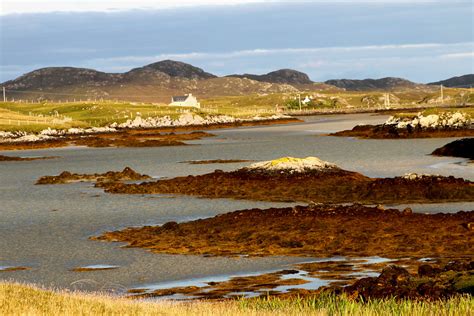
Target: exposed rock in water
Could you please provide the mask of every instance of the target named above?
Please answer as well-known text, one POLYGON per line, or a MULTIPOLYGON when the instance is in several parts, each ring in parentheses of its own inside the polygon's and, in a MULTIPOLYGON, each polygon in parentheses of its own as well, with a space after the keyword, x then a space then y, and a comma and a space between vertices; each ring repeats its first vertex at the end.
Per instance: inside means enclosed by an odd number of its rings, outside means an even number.
POLYGON ((252 164, 248 167, 241 169, 244 171, 260 173, 272 173, 276 172, 293 174, 294 173, 302 173, 314 171, 322 171, 330 169, 339 169, 335 164, 324 161, 316 157, 297 158, 291 157, 284 157, 275 160, 259 162, 252 164))
POLYGON ((365 138, 383 139, 400 138, 423 138, 446 137, 453 137, 474 136, 474 127, 472 118, 467 114, 459 112, 452 113, 447 112, 439 115, 432 115, 424 116, 420 114, 413 118, 390 117, 384 124, 376 125, 359 125, 350 130, 341 131, 329 135, 333 136, 345 136, 365 138))
POLYGON ((360 279, 353 284, 339 290, 338 292, 343 292, 354 298, 359 298, 363 300, 388 298, 395 297, 399 299, 427 299, 432 300, 445 299, 454 295, 465 294, 474 295, 474 261, 468 262, 458 262, 454 261, 441 268, 434 267, 427 264, 420 266, 417 275, 410 275, 406 269, 398 266, 390 266, 384 269, 378 277, 371 277, 360 279))
POLYGON ((314 204, 309 206, 242 210, 219 215, 209 218, 180 223, 173 222, 158 226, 133 227, 118 231, 108 232, 92 239, 126 242, 132 247, 146 248, 157 253, 230 256, 239 255, 263 256, 268 255, 283 255, 321 257, 342 256, 355 256, 359 257, 376 256, 387 258, 414 257, 421 258, 466 256, 474 253, 474 232, 466 227, 467 223, 474 222, 474 211, 449 214, 430 214, 401 212, 395 209, 381 210, 375 207, 368 207, 357 204, 347 205, 314 204))
POLYGON ((113 183, 104 185, 105 191, 111 193, 134 194, 179 194, 196 195, 211 198, 231 198, 272 201, 294 201, 344 203, 356 202, 371 203, 383 203, 461 201, 474 200, 474 183, 464 179, 431 175, 423 175, 411 174, 400 177, 390 178, 370 178, 358 173, 340 169, 336 165, 321 160, 315 157, 310 157, 302 159, 286 157, 275 160, 256 163, 244 168, 229 172, 216 170, 212 173, 194 176, 180 177, 136 184, 113 183))
POLYGON ((464 138, 452 142, 445 145, 433 151, 432 155, 443 156, 447 156, 460 157, 474 159, 474 138, 464 138))
POLYGON ((56 176, 44 176, 39 179, 35 184, 63 184, 75 182, 96 182, 100 183, 122 181, 134 181, 150 179, 151 177, 147 175, 143 175, 136 172, 127 166, 123 171, 119 172, 111 171, 101 174, 82 174, 72 173, 67 171, 63 171, 60 175, 56 176))

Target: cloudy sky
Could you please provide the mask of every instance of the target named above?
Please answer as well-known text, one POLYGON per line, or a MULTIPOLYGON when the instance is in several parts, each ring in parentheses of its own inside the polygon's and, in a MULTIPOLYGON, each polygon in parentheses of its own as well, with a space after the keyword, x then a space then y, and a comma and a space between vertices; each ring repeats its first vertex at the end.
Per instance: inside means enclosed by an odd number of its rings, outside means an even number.
POLYGON ((0 0, 0 81, 8 80, 38 68, 52 66, 70 66, 91 68, 109 72, 121 72, 163 59, 179 60, 193 64, 218 75, 237 73, 263 73, 282 68, 293 68, 307 73, 315 82, 336 78, 375 78, 387 76, 403 77, 418 82, 428 82, 474 72, 474 7, 472 1, 441 0, 437 1, 412 0, 370 1, 349 0, 337 1, 219 0, 152 1, 148 0, 97 1, 83 0, 0 0))

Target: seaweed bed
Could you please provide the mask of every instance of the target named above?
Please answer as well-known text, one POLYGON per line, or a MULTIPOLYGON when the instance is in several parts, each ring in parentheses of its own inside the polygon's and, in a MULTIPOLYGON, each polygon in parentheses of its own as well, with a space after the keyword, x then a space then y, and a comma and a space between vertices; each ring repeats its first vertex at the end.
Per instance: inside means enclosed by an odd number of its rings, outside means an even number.
POLYGON ((431 155, 444 156, 449 156, 467 158, 474 160, 474 138, 465 138, 456 140, 445 145, 435 150, 431 155))
POLYGON ((81 174, 73 173, 66 171, 63 172, 57 176, 44 176, 38 179, 36 183, 37 185, 50 184, 64 184, 76 182, 97 182, 98 187, 103 183, 109 182, 124 181, 134 181, 150 179, 151 177, 147 175, 143 175, 136 172, 129 167, 125 167, 123 171, 109 171, 105 173, 99 174, 81 174))
POLYGON ((379 207, 369 207, 358 204, 344 205, 313 204, 308 206, 300 206, 284 208, 254 209, 231 212, 210 218, 181 223, 171 222, 155 227, 151 226, 128 228, 118 231, 108 232, 92 239, 125 242, 131 247, 143 247, 157 253, 212 255, 251 255, 255 256, 282 255, 323 257, 340 256, 379 256, 388 258, 413 257, 455 257, 461 254, 474 254, 474 211, 451 214, 430 214, 412 213, 409 208, 401 211, 379 207))
POLYGON ((258 172, 244 168, 235 171, 225 172, 218 170, 204 175, 180 177, 136 184, 110 183, 103 186, 106 192, 128 194, 178 194, 195 195, 211 198, 230 198, 271 201, 294 201, 317 202, 346 203, 358 202, 365 203, 396 203, 419 202, 474 201, 474 183, 460 178, 438 176, 420 175, 406 176, 391 178, 370 178, 358 173, 335 168, 298 173, 272 172, 258 172))
MULTIPOLYGON (((331 282, 327 285, 318 288, 304 287, 313 280, 306 276, 302 279, 300 274, 306 271, 289 269, 253 276, 245 276, 233 277, 228 280, 219 282, 207 282, 202 286, 195 285, 154 290, 145 288, 137 288, 129 290, 132 298, 169 297, 178 294, 194 299, 221 299, 249 295, 255 296, 289 298, 323 295, 328 293, 339 294, 344 294, 351 299, 360 299, 364 301, 375 298, 385 298, 396 297, 400 299, 432 300, 445 299, 455 295, 464 294, 472 295, 474 291, 474 262, 465 259, 442 263, 430 264, 420 262, 409 271, 405 268, 387 263, 377 270, 380 274, 375 277, 366 277, 358 279, 352 277, 351 281, 343 282, 331 282)), ((354 274, 354 265, 340 262, 326 262, 325 266, 344 271, 338 277, 354 274)))
POLYGON ((474 136, 474 128, 446 128, 442 129, 430 128, 397 128, 396 125, 389 125, 381 124, 379 125, 360 125, 356 126, 351 130, 346 130, 328 134, 332 136, 355 137, 373 139, 394 139, 417 138, 435 138, 458 137, 465 137, 474 136))

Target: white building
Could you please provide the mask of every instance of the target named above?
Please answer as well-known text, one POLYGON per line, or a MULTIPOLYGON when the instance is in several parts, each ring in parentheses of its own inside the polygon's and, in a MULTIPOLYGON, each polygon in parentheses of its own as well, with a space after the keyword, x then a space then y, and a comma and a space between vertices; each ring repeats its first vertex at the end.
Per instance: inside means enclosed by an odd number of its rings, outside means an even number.
POLYGON ((168 105, 173 106, 192 107, 200 108, 200 103, 198 102, 196 97, 191 94, 186 94, 188 95, 180 96, 173 96, 171 99, 171 103, 168 105))

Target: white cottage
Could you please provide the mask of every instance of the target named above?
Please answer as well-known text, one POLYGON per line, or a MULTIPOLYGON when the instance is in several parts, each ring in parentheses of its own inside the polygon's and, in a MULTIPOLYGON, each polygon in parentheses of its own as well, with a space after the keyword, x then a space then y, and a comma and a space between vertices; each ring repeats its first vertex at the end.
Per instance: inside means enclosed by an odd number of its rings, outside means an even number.
POLYGON ((171 103, 168 105, 172 106, 175 106, 192 107, 200 108, 200 103, 198 102, 196 97, 191 94, 186 94, 188 95, 180 96, 173 96, 171 99, 171 103))

